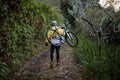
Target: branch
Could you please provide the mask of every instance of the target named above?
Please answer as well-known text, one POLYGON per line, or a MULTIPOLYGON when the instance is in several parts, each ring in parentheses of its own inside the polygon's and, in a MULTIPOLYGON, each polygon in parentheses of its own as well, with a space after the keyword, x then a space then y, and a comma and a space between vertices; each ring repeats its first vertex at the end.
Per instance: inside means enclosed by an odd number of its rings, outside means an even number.
POLYGON ((88 20, 82 17, 82 21, 83 20, 89 24, 91 26, 95 26, 92 24, 93 23, 88 20))
POLYGON ((97 31, 94 26, 95 26, 93 23, 86 19, 82 17, 82 21, 83 20, 89 24, 93 30, 97 37, 98 37, 97 31))

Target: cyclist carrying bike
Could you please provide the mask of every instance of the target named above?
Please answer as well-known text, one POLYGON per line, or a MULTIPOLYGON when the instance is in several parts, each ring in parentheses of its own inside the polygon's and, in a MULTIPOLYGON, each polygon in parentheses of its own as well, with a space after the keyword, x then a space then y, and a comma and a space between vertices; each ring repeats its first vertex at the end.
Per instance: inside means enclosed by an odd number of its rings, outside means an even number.
MULTIPOLYGON (((51 61, 50 64, 50 68, 54 67, 53 66, 53 61, 54 55, 53 57, 54 49, 56 49, 56 62, 57 60, 56 66, 59 66, 60 65, 59 61, 60 57, 59 52, 60 54, 60 49, 61 45, 60 40, 61 38, 56 34, 54 34, 54 31, 56 31, 57 30, 60 35, 63 35, 63 29, 61 29, 61 28, 57 26, 57 21, 52 21, 52 28, 50 29, 55 30, 53 31, 49 31, 48 36, 48 38, 51 38, 51 42, 52 42, 50 49, 50 57, 51 61)), ((49 44, 47 37, 46 39, 46 46, 48 46, 48 42, 49 44)))

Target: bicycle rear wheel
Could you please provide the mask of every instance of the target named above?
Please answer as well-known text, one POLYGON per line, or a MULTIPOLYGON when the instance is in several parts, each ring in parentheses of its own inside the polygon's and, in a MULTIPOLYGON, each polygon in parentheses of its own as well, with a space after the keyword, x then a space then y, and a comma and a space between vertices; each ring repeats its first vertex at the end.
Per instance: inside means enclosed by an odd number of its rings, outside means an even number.
MULTIPOLYGON (((55 44, 52 40, 51 35, 54 35, 59 37, 60 38, 61 37, 59 33, 55 30, 51 29, 48 29, 47 33, 46 31, 46 37, 49 43, 55 46, 59 46, 62 42, 61 39, 58 39, 59 43, 55 44)), ((57 39, 56 38, 56 40, 57 40, 57 39)))
POLYGON ((78 45, 78 38, 75 33, 74 33, 70 31, 66 33, 65 38, 66 41, 69 46, 74 47, 78 45))

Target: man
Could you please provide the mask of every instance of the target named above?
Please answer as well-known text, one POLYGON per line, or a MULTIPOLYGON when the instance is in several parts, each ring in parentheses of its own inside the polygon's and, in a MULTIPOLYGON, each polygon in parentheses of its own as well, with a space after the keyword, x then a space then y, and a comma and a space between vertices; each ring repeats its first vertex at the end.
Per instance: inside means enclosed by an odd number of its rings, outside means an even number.
MULTIPOLYGON (((59 61, 60 57, 59 52, 60 54, 60 48, 61 44, 57 45, 51 44, 50 53, 51 62, 50 63, 50 68, 54 67, 53 66, 53 61, 54 55, 53 57, 54 49, 56 49, 56 62, 57 60, 56 66, 59 66, 60 65, 59 61)), ((63 35, 63 29, 59 28, 57 25, 57 21, 52 21, 52 29, 55 30, 57 29, 60 35, 63 35)), ((53 37, 53 31, 50 31, 48 34, 49 39, 50 38, 53 37)), ((48 46, 48 39, 46 37, 46 46, 48 46)), ((57 35, 54 37, 59 37, 57 35)))

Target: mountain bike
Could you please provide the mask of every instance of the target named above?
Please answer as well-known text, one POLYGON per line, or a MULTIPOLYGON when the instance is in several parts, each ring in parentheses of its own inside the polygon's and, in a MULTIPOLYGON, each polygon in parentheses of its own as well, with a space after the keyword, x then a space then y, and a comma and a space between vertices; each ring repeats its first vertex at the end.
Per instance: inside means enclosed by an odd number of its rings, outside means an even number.
POLYGON ((74 47, 78 45, 78 39, 77 35, 73 32, 69 30, 67 26, 68 26, 68 24, 64 24, 64 25, 57 27, 54 28, 56 29, 51 29, 51 28, 47 30, 46 35, 47 40, 48 38, 49 43, 53 44, 54 45, 52 41, 51 42, 51 37, 48 36, 48 34, 51 30, 52 31, 52 35, 54 35, 58 36, 57 39, 57 41, 61 42, 60 43, 55 45, 55 46, 59 45, 65 41, 66 41, 66 42, 69 46, 74 47), (60 35, 58 31, 59 28, 63 29, 63 34, 65 35, 60 35))

